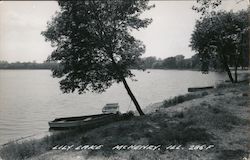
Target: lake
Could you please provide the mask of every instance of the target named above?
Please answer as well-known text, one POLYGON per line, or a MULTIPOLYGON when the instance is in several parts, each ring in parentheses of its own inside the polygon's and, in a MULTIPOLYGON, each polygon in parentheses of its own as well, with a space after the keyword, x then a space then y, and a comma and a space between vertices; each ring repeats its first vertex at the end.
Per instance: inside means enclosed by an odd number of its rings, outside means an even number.
MULTIPOLYGON (((125 89, 122 84, 115 84, 105 92, 101 94, 92 93, 88 93, 80 95, 76 93, 72 94, 62 94, 59 88, 59 79, 51 77, 51 71, 47 70, 0 70, 0 145, 14 139, 46 131, 48 131, 48 121, 52 120, 57 117, 74 116, 78 116, 101 113, 102 107, 107 103, 117 102, 120 106, 120 111, 124 112, 135 109, 125 89)), ((218 82, 225 79, 225 74, 221 74, 213 72, 206 74, 201 74, 201 72, 195 71, 171 70, 148 70, 144 72, 135 70, 132 71, 136 76, 137 81, 128 80, 128 83, 141 106, 143 108, 153 103, 159 102, 174 96, 187 93, 187 88, 190 87, 213 85, 218 82)))

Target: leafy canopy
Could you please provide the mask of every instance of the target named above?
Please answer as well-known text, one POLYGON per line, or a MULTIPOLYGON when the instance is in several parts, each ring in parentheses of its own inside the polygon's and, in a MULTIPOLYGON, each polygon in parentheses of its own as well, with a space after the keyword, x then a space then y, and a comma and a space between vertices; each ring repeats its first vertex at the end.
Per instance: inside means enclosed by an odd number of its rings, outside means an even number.
POLYGON ((137 40, 131 35, 131 31, 134 29, 138 30, 145 27, 151 23, 151 19, 141 19, 140 16, 144 11, 149 9, 154 6, 149 6, 147 0, 136 1, 132 0, 125 1, 119 0, 108 0, 102 1, 87 0, 83 1, 58 1, 60 9, 48 24, 46 30, 41 34, 45 36, 46 41, 50 41, 52 45, 55 49, 48 60, 59 62, 61 67, 53 70, 53 77, 64 77, 60 82, 60 86, 63 92, 73 92, 77 89, 79 94, 89 91, 98 92, 103 92, 115 82, 120 83, 124 77, 133 77, 133 75, 129 69, 131 66, 135 66, 140 56, 145 51, 145 47, 141 41, 137 40))
POLYGON ((244 57, 243 54, 247 54, 248 40, 248 18, 247 11, 240 11, 236 13, 230 12, 221 11, 212 15, 205 17, 201 20, 197 21, 194 32, 191 36, 191 42, 190 46, 191 46, 193 50, 197 51, 201 59, 202 65, 202 71, 206 73, 209 69, 209 65, 210 61, 214 59, 218 59, 221 63, 226 60, 228 63, 233 65, 236 60, 239 62, 241 57, 244 57))
MULTIPOLYGON (((192 7, 192 9, 199 13, 201 13, 202 16, 205 16, 211 13, 213 13, 216 8, 217 8, 220 4, 221 6, 222 0, 196 0, 197 4, 197 5, 192 7)), ((201 18, 202 20, 202 17, 201 18)))

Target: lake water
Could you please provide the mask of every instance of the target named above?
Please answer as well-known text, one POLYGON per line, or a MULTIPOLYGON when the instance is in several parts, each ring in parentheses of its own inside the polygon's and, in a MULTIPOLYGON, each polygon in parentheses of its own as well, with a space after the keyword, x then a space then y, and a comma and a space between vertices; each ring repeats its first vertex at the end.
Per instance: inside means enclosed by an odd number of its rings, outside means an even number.
MULTIPOLYGON (((53 78, 52 79, 50 70, 0 70, 0 144, 2 144, 17 138, 43 132, 48 130, 48 121, 52 120, 57 117, 74 116, 78 116, 101 113, 102 108, 106 103, 119 102, 121 112, 125 112, 128 110, 135 110, 133 105, 125 89, 122 84, 115 84, 105 92, 101 94, 90 93, 79 95, 77 93, 71 94, 62 94, 59 88, 59 79, 53 78)), ((187 88, 190 87, 213 85, 219 81, 225 79, 225 74, 221 74, 212 72, 208 74, 201 74, 201 72, 195 71, 165 70, 151 70, 143 72, 134 70, 133 72, 136 76, 137 81, 127 80, 138 101, 143 108, 150 104, 162 101, 165 99, 181 94, 187 93, 187 88)))

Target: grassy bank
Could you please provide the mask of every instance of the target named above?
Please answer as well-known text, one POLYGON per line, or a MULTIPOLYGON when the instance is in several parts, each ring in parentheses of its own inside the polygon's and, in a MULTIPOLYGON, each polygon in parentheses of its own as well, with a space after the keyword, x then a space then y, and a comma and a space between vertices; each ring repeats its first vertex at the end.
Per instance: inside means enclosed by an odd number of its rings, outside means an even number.
POLYGON ((226 84, 218 86, 218 88, 212 90, 183 95, 164 101, 161 105, 157 107, 157 111, 141 117, 134 117, 129 120, 116 122, 88 131, 78 130, 56 134, 42 138, 44 139, 30 141, 19 143, 12 143, 1 149, 0 156, 4 159, 31 159, 35 160, 42 159, 118 159, 198 159, 224 160, 233 159, 241 159, 249 154, 250 135, 249 134, 250 125, 249 118, 249 85, 247 84, 238 84, 230 85, 226 84), (55 151, 50 149, 57 145, 66 145, 64 144, 77 146, 87 144, 101 144, 105 146, 99 150, 69 151, 55 151), (124 150, 122 151, 112 150, 112 147, 118 144, 131 145, 161 145, 160 149, 155 151, 149 150, 124 150), (189 150, 191 145, 202 145, 200 144, 213 145, 213 148, 206 150, 189 150), (182 150, 175 149, 171 150, 165 148, 170 145, 181 145, 186 149, 182 150))

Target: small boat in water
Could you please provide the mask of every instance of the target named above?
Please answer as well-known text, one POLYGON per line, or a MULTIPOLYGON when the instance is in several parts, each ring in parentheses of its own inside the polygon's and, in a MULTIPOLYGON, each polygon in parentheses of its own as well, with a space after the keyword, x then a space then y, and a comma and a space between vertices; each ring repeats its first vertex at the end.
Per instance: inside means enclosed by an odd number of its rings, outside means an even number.
POLYGON ((119 115, 117 114, 109 113, 111 114, 100 114, 84 116, 76 117, 57 118, 55 120, 48 122, 50 129, 57 129, 74 128, 78 127, 85 128, 91 128, 115 121, 118 117, 119 119, 119 115))
POLYGON ((215 87, 211 86, 207 86, 205 87, 194 87, 188 88, 188 92, 194 92, 208 89, 212 89, 215 87))

